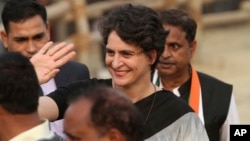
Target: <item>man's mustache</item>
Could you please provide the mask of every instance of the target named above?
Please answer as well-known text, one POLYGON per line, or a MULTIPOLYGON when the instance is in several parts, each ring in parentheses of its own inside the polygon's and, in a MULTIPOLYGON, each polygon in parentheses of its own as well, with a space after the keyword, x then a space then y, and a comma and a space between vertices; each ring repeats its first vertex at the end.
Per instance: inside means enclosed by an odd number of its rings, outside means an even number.
POLYGON ((158 63, 169 64, 175 64, 176 62, 175 61, 168 58, 159 58, 159 59, 158 63))

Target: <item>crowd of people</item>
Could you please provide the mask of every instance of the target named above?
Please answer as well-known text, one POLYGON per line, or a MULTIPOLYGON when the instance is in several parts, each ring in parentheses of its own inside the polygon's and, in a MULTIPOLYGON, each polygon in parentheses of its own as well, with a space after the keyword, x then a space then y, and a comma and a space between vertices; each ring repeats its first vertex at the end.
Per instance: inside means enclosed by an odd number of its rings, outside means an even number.
POLYGON ((71 60, 77 52, 73 51, 74 45, 64 42, 55 45, 50 39, 50 26, 47 20, 47 13, 45 7, 36 1, 32 0, 10 0, 5 4, 2 14, 4 29, 1 33, 1 39, 8 52, 0 54, 0 127, 8 127, 0 130, 0 140, 38 140, 47 141, 68 140, 72 141, 77 140, 153 141, 229 141, 229 124, 239 124, 239 119, 231 85, 196 70, 191 64, 191 59, 197 47, 195 37, 197 25, 195 21, 188 13, 178 9, 170 9, 158 12, 148 7, 141 5, 126 4, 115 8, 106 13, 99 21, 99 28, 105 49, 105 64, 111 76, 109 79, 90 78, 88 69, 86 65, 71 60))
MULTIPOLYGON (((3 43, 4 47, 10 52, 19 52, 24 56, 28 58, 32 58, 46 43, 50 41, 50 26, 47 20, 47 13, 45 7, 34 1, 21 1, 13 0, 6 3, 2 13, 2 19, 3 25, 5 30, 1 32, 1 36, 3 43)), ((59 67, 60 71, 56 75, 54 78, 52 78, 46 83, 41 84, 41 88, 40 95, 46 95, 57 88, 68 84, 77 80, 89 79, 89 71, 86 65, 74 61, 70 61, 59 67)), ((51 123, 52 131, 58 131, 59 135, 63 135, 62 126, 62 121, 58 121, 51 123)))

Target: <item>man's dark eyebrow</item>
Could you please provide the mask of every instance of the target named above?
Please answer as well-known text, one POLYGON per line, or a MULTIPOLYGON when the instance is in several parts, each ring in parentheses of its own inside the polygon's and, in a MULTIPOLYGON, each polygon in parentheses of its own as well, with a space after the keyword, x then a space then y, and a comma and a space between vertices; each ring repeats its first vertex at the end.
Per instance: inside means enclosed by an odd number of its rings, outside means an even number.
MULTIPOLYGON (((39 33, 33 36, 32 35, 32 39, 34 39, 39 38, 44 36, 46 34, 43 32, 41 33, 39 33)), ((14 40, 28 40, 29 37, 25 36, 21 36, 17 37, 14 37, 14 40)))
POLYGON ((25 36, 22 37, 14 37, 14 40, 27 40, 29 38, 25 36))
POLYGON ((32 39, 43 37, 45 34, 44 32, 40 33, 39 33, 33 36, 32 39))

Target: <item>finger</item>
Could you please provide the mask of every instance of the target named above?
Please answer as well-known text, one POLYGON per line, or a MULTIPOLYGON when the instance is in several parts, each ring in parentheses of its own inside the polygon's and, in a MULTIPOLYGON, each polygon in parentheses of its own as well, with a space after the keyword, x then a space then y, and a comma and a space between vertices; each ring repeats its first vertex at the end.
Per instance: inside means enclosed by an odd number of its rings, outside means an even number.
POLYGON ((48 42, 42 47, 38 53, 39 54, 45 54, 49 49, 52 45, 53 43, 54 42, 50 41, 48 42))
POLYGON ((49 81, 52 77, 53 79, 59 71, 59 69, 54 69, 47 74, 47 75, 49 81))
POLYGON ((55 53, 54 52, 53 59, 56 60, 60 59, 66 55, 71 52, 75 52, 72 50, 74 49, 74 45, 73 44, 69 44, 59 50, 55 53))
POLYGON ((46 83, 51 79, 55 77, 60 70, 58 69, 54 69, 52 70, 47 73, 40 79, 39 78, 39 83, 40 85, 46 83))
POLYGON ((77 52, 73 51, 67 54, 63 57, 55 62, 56 63, 56 67, 58 68, 65 64, 66 63, 73 58, 76 54, 76 53, 77 52))
POLYGON ((63 42, 59 43, 52 48, 47 52, 49 55, 49 56, 53 56, 55 53, 59 51, 67 45, 67 43, 66 42, 63 42))

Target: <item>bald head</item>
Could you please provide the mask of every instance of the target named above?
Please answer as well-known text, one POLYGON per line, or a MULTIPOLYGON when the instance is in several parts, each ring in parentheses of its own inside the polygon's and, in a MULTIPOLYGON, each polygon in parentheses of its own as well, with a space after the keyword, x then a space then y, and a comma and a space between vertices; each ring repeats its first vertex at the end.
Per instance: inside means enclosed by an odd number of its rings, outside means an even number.
POLYGON ((79 91, 79 96, 72 101, 71 102, 69 107, 66 112, 64 119, 64 130, 69 140, 70 139, 80 139, 84 138, 90 140, 103 140, 109 138, 119 141, 138 141, 143 140, 143 128, 142 117, 140 113, 130 100, 121 93, 113 89, 104 87, 99 87, 92 89, 83 91, 79 91))

